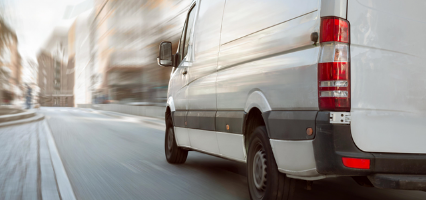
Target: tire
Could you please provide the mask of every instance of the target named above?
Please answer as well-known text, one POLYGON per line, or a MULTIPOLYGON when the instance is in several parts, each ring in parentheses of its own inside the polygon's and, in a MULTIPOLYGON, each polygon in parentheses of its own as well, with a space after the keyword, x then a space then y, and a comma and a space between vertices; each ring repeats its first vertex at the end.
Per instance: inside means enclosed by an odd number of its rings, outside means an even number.
POLYGON ((249 144, 247 165, 248 181, 250 195, 252 200, 291 200, 295 189, 296 181, 279 172, 270 144, 266 128, 263 126, 258 126, 253 132, 250 139, 249 144))
POLYGON ((165 153, 167 161, 172 164, 181 164, 185 163, 186 159, 187 159, 188 151, 178 147, 175 138, 174 129, 173 124, 170 118, 167 121, 165 139, 165 153))

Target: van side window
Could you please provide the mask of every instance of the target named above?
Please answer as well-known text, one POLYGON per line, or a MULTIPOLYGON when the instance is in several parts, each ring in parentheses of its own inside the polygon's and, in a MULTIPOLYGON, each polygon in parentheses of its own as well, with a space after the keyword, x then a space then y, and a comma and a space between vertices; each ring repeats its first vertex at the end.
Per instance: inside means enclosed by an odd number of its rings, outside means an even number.
POLYGON ((189 41, 191 40, 192 36, 193 28, 195 16, 195 6, 193 6, 190 11, 189 15, 188 16, 186 32, 185 37, 184 48, 182 54, 182 58, 183 58, 187 55, 188 51, 189 41))
POLYGON ((184 42, 185 34, 186 26, 186 22, 185 22, 182 33, 179 43, 178 52, 180 56, 179 57, 179 61, 178 61, 179 63, 178 64, 182 61, 183 57, 183 50, 184 42))
POLYGON ((195 10, 194 12, 195 5, 191 7, 190 11, 183 27, 182 33, 181 37, 179 41, 178 52, 180 56, 179 55, 178 65, 180 64, 180 63, 187 54, 188 52, 188 46, 192 31, 193 27, 194 20, 195 10), (190 25, 188 28, 188 24, 190 25), (189 29, 189 31, 186 30, 189 29))

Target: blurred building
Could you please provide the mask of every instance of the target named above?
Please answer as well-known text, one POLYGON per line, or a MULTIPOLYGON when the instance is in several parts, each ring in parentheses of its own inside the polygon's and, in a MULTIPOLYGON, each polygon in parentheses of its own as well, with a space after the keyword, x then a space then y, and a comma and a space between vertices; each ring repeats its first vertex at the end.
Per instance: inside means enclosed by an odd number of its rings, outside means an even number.
MULTIPOLYGON (((24 97, 27 93, 27 86, 31 87, 32 89, 32 105, 35 105, 39 103, 39 92, 40 90, 37 84, 38 84, 38 65, 35 61, 31 59, 27 59, 25 62, 23 58, 22 64, 23 66, 22 80, 26 83, 20 85, 24 85, 23 93, 24 97)), ((23 99, 21 100, 25 100, 27 99, 23 99)))
POLYGON ((22 70, 21 61, 21 57, 18 51, 18 40, 16 35, 14 31, 12 30, 0 19, 0 104, 10 104, 13 100, 21 98, 23 94, 22 92, 21 77, 22 70))
POLYGON ((93 65, 92 85, 94 98, 96 103, 102 103, 106 100, 124 103, 129 102, 149 102, 162 103, 166 102, 167 88, 171 70, 170 68, 162 68, 156 65, 156 60, 158 53, 158 46, 160 42, 166 40, 173 41, 176 47, 178 42, 185 18, 191 0, 128 0, 124 1, 116 0, 95 0, 95 18, 92 29, 92 36, 93 44, 91 53, 92 57, 93 65))
POLYGON ((23 82, 30 84, 37 84, 38 74, 38 63, 31 59, 24 60, 23 58, 22 63, 22 68, 23 66, 22 75, 21 79, 22 77, 23 82))
POLYGON ((68 42, 69 60, 73 60, 75 63, 75 77, 74 94, 74 98, 75 104, 92 104, 92 75, 94 74, 92 65, 91 56, 91 50, 92 42, 90 38, 91 30, 91 26, 93 21, 94 15, 93 10, 89 10, 79 15, 68 31, 68 42))
POLYGON ((44 48, 43 47, 37 57, 39 65, 38 76, 38 85, 40 89, 39 97, 40 105, 43 106, 68 107, 74 107, 74 58, 69 59, 68 54, 68 30, 60 29, 58 28, 53 31, 44 48))

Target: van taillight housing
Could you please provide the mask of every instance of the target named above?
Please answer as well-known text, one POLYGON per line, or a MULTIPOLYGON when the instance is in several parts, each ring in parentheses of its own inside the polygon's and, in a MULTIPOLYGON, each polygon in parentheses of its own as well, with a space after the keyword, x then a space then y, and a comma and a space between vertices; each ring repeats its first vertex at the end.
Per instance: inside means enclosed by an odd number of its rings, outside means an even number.
POLYGON ((322 18, 321 23, 321 36, 320 41, 321 43, 326 42, 336 42, 349 43, 349 25, 348 21, 335 17, 325 17, 327 18, 322 18))
POLYGON ((321 54, 318 66, 318 92, 319 106, 320 110, 341 111, 350 111, 351 106, 350 85, 350 51, 349 47, 350 41, 350 26, 348 21, 335 17, 326 17, 321 19, 321 32, 320 34, 321 54))

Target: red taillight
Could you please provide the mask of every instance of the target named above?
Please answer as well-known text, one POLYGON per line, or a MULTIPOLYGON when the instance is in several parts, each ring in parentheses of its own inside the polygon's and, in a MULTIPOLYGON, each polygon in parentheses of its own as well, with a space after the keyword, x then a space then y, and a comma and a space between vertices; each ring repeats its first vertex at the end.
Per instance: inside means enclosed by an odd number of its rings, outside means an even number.
POLYGON ((351 106, 350 101, 349 63, 345 62, 334 62, 330 63, 320 63, 318 67, 319 77, 319 105, 322 110, 347 111, 349 111, 351 106))
POLYGON ((326 18, 322 18, 321 25, 321 55, 318 67, 318 90, 319 106, 320 110, 341 111, 350 111, 351 104, 350 97, 350 71, 349 48, 349 23, 345 20, 334 17, 328 17, 326 18))
POLYGON ((349 23, 345 20, 335 17, 329 17, 325 18, 322 18, 321 25, 321 37, 320 42, 330 42, 332 41, 345 43, 349 43, 349 23))
POLYGON ((342 157, 342 161, 345 167, 359 169, 370 169, 370 160, 368 159, 350 158, 342 157))
POLYGON ((337 80, 348 80, 349 78, 349 63, 347 62, 333 62, 329 63, 320 63, 319 66, 319 77, 320 81, 337 80))

